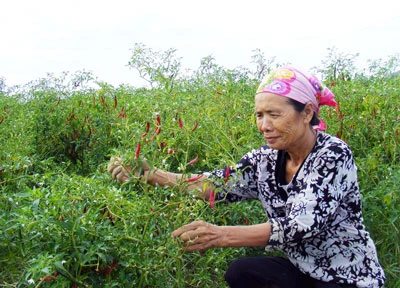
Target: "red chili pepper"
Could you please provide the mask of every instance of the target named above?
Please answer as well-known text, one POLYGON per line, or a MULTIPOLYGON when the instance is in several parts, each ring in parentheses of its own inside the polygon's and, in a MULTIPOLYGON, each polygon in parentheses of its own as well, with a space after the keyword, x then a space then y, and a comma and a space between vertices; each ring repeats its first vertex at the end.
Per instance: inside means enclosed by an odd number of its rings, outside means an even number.
POLYGON ((167 147, 167 143, 163 142, 160 142, 158 146, 159 146, 159 149, 165 149, 163 148, 167 147))
POLYGON ((117 106, 118 102, 117 103, 117 98, 118 97, 114 96, 114 108, 113 106, 114 110, 115 110, 117 106))
POLYGON ((148 132, 150 127, 150 123, 148 122, 146 122, 146 126, 145 130, 146 134, 148 132))
POLYGON ((335 110, 337 115, 341 116, 339 118, 341 121, 343 119, 343 115, 339 108, 339 105, 337 105, 335 110))
POLYGON ((123 107, 120 112, 118 116, 117 115, 116 119, 120 118, 124 118, 125 119, 126 118, 126 114, 124 108, 125 107, 123 107))
POLYGON ((167 153, 166 151, 167 154, 172 154, 178 152, 178 149, 169 149, 171 148, 167 149, 167 153))
POLYGON ((196 154, 196 157, 189 162, 188 165, 193 165, 198 159, 198 154, 196 154))
POLYGON ((212 191, 211 192, 209 196, 209 203, 211 208, 215 210, 214 204, 215 200, 215 194, 214 190, 212 191))
POLYGON ((113 264, 110 264, 109 268, 102 269, 102 273, 105 275, 110 275, 112 272, 117 266, 116 259, 114 259, 112 263, 113 264))
POLYGON ((78 139, 79 135, 78 131, 75 131, 72 137, 73 141, 74 140, 78 139))
POLYGON ((198 180, 203 177, 203 174, 193 177, 192 177, 188 179, 187 178, 187 182, 194 182, 198 180))
POLYGON ((155 131, 156 135, 159 135, 161 133, 161 129, 162 128, 158 127, 156 129, 156 133, 155 131))
POLYGON ((113 226, 115 225, 113 220, 115 219, 115 216, 110 214, 110 212, 109 211, 107 217, 108 217, 110 221, 113 226))
POLYGON ((183 123, 181 118, 180 117, 178 121, 179 122, 179 126, 182 130, 183 127, 183 123))
POLYGON ((86 124, 87 120, 87 115, 85 115, 83 119, 82 127, 83 129, 86 124))
MULTIPOLYGON (((57 271, 52 275, 54 276, 45 276, 47 277, 43 278, 43 281, 47 281, 46 282, 54 280, 59 274, 59 272, 57 271)), ((38 281, 41 281, 41 278, 39 278, 38 281)))
POLYGON ((74 118, 75 115, 72 113, 70 113, 70 114, 66 120, 66 124, 68 124, 69 121, 73 118, 74 118))
POLYGON ((135 158, 138 159, 140 155, 140 150, 141 146, 140 141, 137 145, 136 151, 135 154, 135 158))
POLYGON ((109 270, 109 274, 111 274, 111 273, 117 266, 115 258, 110 266, 109 270))
POLYGON ((195 131, 198 125, 198 124, 197 120, 195 124, 191 130, 191 132, 195 131))
POLYGON ((157 126, 160 126, 161 124, 161 119, 159 114, 158 113, 156 118, 157 124, 157 126))
POLYGON ((224 183, 226 184, 230 176, 230 166, 227 166, 225 170, 225 176, 224 183))
MULTIPOLYGON (((52 276, 48 276, 44 278, 43 281, 47 281, 46 282, 54 280, 53 279, 53 277, 52 276)), ((40 282, 40 279, 39 280, 40 282)))

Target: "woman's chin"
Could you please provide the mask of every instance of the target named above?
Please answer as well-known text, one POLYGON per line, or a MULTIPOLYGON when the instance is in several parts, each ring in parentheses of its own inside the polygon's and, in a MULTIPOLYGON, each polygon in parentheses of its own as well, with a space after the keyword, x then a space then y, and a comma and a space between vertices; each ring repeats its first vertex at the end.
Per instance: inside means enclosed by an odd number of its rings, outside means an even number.
POLYGON ((268 146, 273 149, 280 150, 281 146, 279 141, 275 138, 271 139, 265 139, 268 146))

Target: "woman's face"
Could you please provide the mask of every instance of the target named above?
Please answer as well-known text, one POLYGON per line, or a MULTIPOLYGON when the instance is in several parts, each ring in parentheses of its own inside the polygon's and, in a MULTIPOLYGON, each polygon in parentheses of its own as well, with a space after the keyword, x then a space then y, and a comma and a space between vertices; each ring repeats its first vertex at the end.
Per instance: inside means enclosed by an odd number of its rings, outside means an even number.
POLYGON ((269 147, 278 150, 292 150, 290 149, 301 147, 305 140, 304 138, 311 134, 305 132, 310 131, 310 123, 313 113, 312 104, 308 103, 302 112, 297 112, 292 105, 288 103, 288 98, 269 93, 260 93, 255 96, 255 112, 258 130, 262 133, 269 147))

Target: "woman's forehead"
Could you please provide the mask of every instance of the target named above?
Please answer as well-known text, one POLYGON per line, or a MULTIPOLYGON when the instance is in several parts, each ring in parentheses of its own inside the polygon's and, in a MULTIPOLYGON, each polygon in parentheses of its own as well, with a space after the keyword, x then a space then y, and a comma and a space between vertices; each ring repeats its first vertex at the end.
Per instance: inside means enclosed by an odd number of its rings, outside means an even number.
POLYGON ((265 107, 274 106, 272 107, 277 107, 290 106, 286 97, 281 96, 274 94, 266 92, 264 93, 258 93, 255 97, 255 106, 265 107))

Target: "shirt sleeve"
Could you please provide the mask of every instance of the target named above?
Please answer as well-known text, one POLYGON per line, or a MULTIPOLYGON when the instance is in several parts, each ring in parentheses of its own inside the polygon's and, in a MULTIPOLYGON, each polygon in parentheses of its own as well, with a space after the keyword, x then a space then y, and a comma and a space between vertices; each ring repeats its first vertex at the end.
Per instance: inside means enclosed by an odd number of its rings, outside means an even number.
POLYGON ((293 190, 288 199, 286 207, 287 212, 285 217, 269 219, 271 226, 270 240, 266 248, 267 250, 278 249, 285 250, 285 247, 294 245, 304 239, 313 237, 329 227, 328 222, 333 223, 335 214, 341 202, 348 192, 357 184, 356 167, 350 150, 345 147, 336 147, 326 148, 317 155, 314 160, 307 162, 306 167, 302 167, 292 185, 293 190))
POLYGON ((244 155, 235 167, 231 166, 228 166, 222 169, 211 172, 211 178, 214 184, 216 195, 216 200, 224 200, 227 202, 235 202, 248 199, 257 199, 258 194, 257 175, 257 169, 260 158, 264 147, 259 148, 261 149, 254 150, 244 155))

